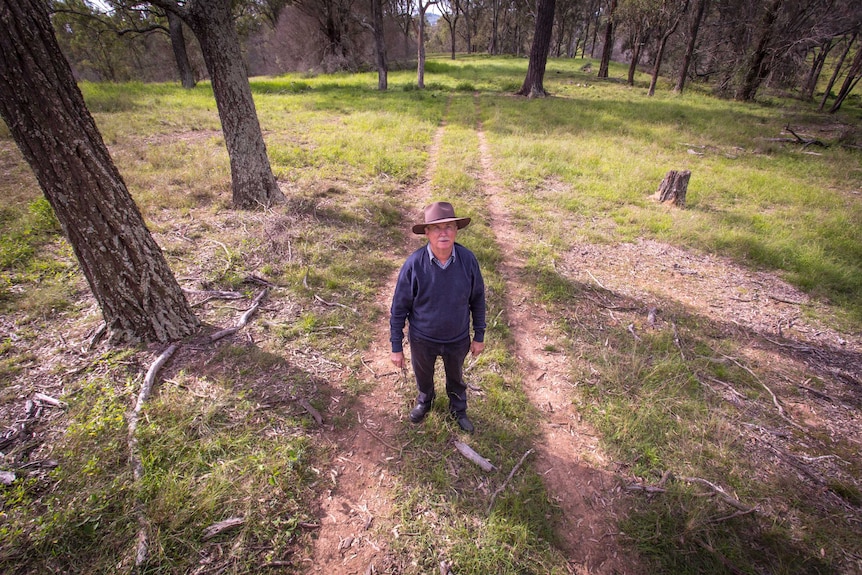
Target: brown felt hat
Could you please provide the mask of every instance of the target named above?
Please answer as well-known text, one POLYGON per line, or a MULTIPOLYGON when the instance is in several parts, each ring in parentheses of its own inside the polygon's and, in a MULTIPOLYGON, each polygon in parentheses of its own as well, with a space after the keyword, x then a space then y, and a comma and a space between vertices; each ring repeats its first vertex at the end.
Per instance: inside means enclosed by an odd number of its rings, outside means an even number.
POLYGON ((429 205, 424 208, 424 222, 415 224, 412 228, 414 234, 424 235, 426 225, 450 222, 455 222, 459 230, 469 225, 471 218, 462 217, 460 218, 455 215, 454 207, 449 202, 436 202, 429 205))

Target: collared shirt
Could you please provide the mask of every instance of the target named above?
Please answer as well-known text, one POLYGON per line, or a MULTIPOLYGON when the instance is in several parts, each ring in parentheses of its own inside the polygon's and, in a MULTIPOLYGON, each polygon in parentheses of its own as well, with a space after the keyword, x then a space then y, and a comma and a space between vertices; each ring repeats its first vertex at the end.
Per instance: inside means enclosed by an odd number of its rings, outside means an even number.
POLYGON ((431 248, 430 243, 426 244, 426 245, 429 256, 432 262, 436 264, 439 267, 444 270, 456 259, 455 254, 454 248, 449 259, 445 262, 441 262, 434 254, 431 248))

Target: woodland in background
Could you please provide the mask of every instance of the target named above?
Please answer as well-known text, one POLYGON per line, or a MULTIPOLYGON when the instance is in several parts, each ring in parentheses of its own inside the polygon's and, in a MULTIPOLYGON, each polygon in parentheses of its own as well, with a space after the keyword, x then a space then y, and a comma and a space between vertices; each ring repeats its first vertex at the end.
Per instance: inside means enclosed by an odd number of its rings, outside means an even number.
MULTIPOLYGON (((762 89, 786 91, 808 101, 818 97, 823 110, 836 111, 862 78, 862 3, 852 0, 556 0, 550 48, 552 57, 589 57, 601 60, 597 77, 607 77, 609 60, 631 63, 627 81, 632 84, 636 68, 653 71, 652 92, 660 71, 679 92, 689 82, 707 83, 719 96, 752 101, 762 89)), ((380 6, 386 63, 393 68, 413 65, 417 58, 418 14, 425 14, 425 49, 431 52, 468 53, 527 56, 535 33, 537 6, 533 0, 294 0, 244 0, 232 3, 249 76, 301 71, 310 73, 374 69, 376 57, 372 8, 380 6)), ((98 81, 168 81, 180 78, 167 14, 145 2, 104 0, 97 5, 85 0, 51 0, 52 19, 62 49, 79 79, 98 81)), ((194 35, 185 30, 184 40, 194 80, 204 79, 207 73, 194 35)), ((175 23, 174 39, 183 25, 175 23)))

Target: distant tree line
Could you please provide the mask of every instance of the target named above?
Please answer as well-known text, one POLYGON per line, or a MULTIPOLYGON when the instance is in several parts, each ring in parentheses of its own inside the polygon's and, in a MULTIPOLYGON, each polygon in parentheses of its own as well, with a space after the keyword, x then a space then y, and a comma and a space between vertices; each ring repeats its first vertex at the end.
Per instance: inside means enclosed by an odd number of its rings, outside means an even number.
MULTIPOLYGON (((652 74, 650 93, 654 93, 660 69, 680 92, 688 82, 707 82, 719 96, 751 101, 763 87, 791 91, 803 99, 813 99, 822 73, 831 78, 826 95, 832 107, 839 106, 862 76, 862 1, 846 0, 556 0, 549 36, 549 56, 599 58, 598 77, 607 77, 610 60, 629 63, 628 83, 633 83, 637 69, 652 74)), ((237 0, 231 5, 249 75, 307 71, 380 69, 379 53, 398 67, 424 58, 424 50, 463 53, 528 56, 537 30, 537 17, 542 11, 537 0, 287 0, 237 0), (437 14, 432 27, 426 19, 437 14), (374 22, 380 22, 376 36, 374 22)), ((111 81, 184 79, 205 77, 205 65, 192 35, 175 32, 181 24, 156 2, 132 2, 128 0, 50 0, 51 17, 62 49, 78 78, 111 81), (185 76, 175 52, 177 37, 188 40, 185 76)))

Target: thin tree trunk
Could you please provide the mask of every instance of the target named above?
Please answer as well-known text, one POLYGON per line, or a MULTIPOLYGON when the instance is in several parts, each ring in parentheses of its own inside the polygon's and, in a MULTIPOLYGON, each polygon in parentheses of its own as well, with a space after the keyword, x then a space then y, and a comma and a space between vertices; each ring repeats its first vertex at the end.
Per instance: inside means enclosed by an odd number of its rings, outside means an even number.
POLYGON ((633 86, 634 84, 634 77, 640 60, 643 47, 648 40, 648 31, 643 37, 639 31, 633 42, 632 60, 631 60, 628 72, 627 81, 628 85, 633 86))
POLYGON ((688 6, 688 1, 686 1, 682 10, 674 16, 674 20, 667 31, 662 34, 660 39, 653 70, 650 85, 648 92, 648 96, 653 96, 655 92, 656 87, 664 52, 669 38, 673 35, 679 24, 688 6))
POLYGON ((156 341, 163 342, 180 339, 196 332, 199 323, 175 279, 159 247, 152 237, 119 172, 113 162, 55 38, 43 0, 0 0, 0 112, 21 151, 33 170, 47 200, 53 208, 103 314, 114 342, 156 341))
POLYGON ((420 8, 418 21, 417 34, 418 53, 417 56, 417 86, 421 89, 425 88, 424 78, 426 57, 425 46, 425 22, 426 10, 430 4, 425 2, 425 0, 420 0, 419 3, 420 8))
POLYGON ((857 37, 857 33, 854 33, 849 39, 845 49, 839 58, 832 75, 827 85, 819 107, 819 111, 823 111, 824 108, 832 89, 839 75, 844 62, 854 42, 857 37))
POLYGON ((819 47, 819 51, 814 55, 810 69, 802 88, 802 98, 809 101, 812 100, 815 89, 827 57, 834 46, 832 37, 822 43, 819 47))
POLYGON ((543 80, 550 48, 554 20, 555 0, 538 0, 536 23, 536 28, 530 53, 528 69, 523 85, 516 94, 531 97, 543 97, 548 95, 543 86, 543 80))
POLYGON ((169 34, 174 55, 183 88, 190 89, 196 87, 196 82, 192 68, 189 61, 185 39, 183 32, 183 26, 182 21, 174 12, 167 11, 167 16, 169 24, 169 34))
POLYGON ((676 85, 674 91, 680 93, 683 91, 696 46, 700 25, 703 19, 708 0, 699 0, 695 11, 695 15, 689 28, 689 37, 676 85))
POLYGON ((613 50, 614 38, 614 14, 617 4, 617 0, 610 0, 609 11, 607 17, 604 42, 599 70, 597 74, 597 78, 608 78, 609 72, 609 64, 613 50))
POLYGON ((385 40, 384 36, 382 6, 381 0, 371 0, 372 22, 375 50, 376 62, 378 73, 378 90, 385 91, 388 89, 388 68, 386 58, 385 40))
POLYGON ((848 71, 844 82, 832 106, 829 111, 830 114, 837 112, 845 99, 852 91, 862 76, 862 46, 857 51, 856 55, 848 71))

